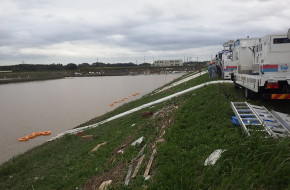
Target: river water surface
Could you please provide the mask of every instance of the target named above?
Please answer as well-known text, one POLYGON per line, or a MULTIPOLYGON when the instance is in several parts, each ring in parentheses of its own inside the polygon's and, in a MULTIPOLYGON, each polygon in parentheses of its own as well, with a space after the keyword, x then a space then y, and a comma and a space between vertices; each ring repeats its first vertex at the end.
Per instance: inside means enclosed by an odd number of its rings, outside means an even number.
POLYGON ((113 107, 109 106, 112 102, 120 100, 138 91, 140 95, 129 98, 125 103, 136 99, 171 81, 182 74, 169 74, 167 75, 149 75, 127 76, 93 77, 68 78, 55 80, 42 81, 19 83, 0 85, 0 164, 6 161, 16 155, 24 152, 31 148, 44 142, 57 134, 73 128, 95 117, 103 114, 114 109, 118 104, 113 107), (18 139, 37 131, 48 131, 52 131, 52 136, 40 136, 25 142, 19 142, 18 139))

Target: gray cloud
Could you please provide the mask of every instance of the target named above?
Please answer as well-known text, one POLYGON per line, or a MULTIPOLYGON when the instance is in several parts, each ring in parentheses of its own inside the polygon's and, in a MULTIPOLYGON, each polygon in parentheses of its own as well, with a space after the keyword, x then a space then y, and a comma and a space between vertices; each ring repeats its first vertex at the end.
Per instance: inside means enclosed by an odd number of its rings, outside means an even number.
POLYGON ((31 63, 48 63, 61 61, 74 62, 82 61, 93 62, 97 57, 104 60, 116 60, 142 59, 145 54, 149 57, 183 56, 201 57, 207 59, 221 49, 223 41, 245 37, 261 37, 267 34, 276 33, 286 33, 289 26, 290 15, 289 11, 290 7, 288 0, 282 0, 278 2, 274 0, 239 0, 235 1, 225 0, 206 0, 197 2, 189 0, 174 1, 170 0, 143 0, 139 1, 131 0, 108 0, 104 1, 82 0, 71 1, 67 0, 45 0, 41 1, 33 0, 2 0, 0 10, 0 65, 9 64, 17 64, 24 59, 31 63))

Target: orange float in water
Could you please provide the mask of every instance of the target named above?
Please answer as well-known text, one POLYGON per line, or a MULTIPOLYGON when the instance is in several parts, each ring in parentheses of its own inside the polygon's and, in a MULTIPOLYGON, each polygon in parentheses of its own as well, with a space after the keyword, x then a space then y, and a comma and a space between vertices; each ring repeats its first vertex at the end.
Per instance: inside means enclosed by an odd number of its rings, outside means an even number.
POLYGON ((27 136, 25 137, 20 138, 17 140, 22 141, 28 141, 29 139, 27 136))
POLYGON ((31 134, 27 136, 30 140, 31 139, 36 137, 36 135, 32 133, 33 134, 31 134))
POLYGON ((138 92, 133 94, 131 95, 134 96, 141 94, 138 92))
POLYGON ((36 137, 42 135, 46 135, 44 136, 52 134, 51 133, 51 131, 45 131, 43 132, 35 132, 31 134, 26 136, 26 137, 19 138, 18 140, 21 141, 29 141, 27 140, 32 139, 36 137))
POLYGON ((42 135, 42 132, 36 132, 32 133, 33 135, 38 136, 42 135))
POLYGON ((51 131, 45 131, 40 134, 42 135, 46 135, 44 136, 49 135, 51 134, 51 131))

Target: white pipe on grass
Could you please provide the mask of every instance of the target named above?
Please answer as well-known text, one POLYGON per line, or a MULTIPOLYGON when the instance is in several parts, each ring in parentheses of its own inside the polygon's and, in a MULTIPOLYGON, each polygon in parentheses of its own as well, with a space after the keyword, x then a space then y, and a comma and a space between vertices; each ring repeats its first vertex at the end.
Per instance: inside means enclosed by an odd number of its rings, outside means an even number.
POLYGON ((94 124, 82 127, 69 130, 63 133, 61 133, 49 140, 47 141, 52 141, 61 137, 67 134, 75 134, 81 131, 88 129, 94 128, 100 125, 105 123, 116 119, 130 114, 145 108, 150 107, 154 105, 162 102, 167 101, 171 99, 195 90, 208 85, 222 83, 233 83, 232 81, 220 80, 216 81, 214 81, 206 82, 201 84, 187 89, 168 96, 154 101, 135 108, 119 114, 117 115, 102 121, 94 124))

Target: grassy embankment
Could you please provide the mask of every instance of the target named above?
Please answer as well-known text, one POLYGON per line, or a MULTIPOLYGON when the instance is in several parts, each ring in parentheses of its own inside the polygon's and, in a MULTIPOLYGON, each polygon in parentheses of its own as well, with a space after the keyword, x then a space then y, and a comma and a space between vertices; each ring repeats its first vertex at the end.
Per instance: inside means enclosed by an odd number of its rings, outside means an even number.
MULTIPOLYGON (((276 140, 269 138, 262 138, 258 136, 247 138, 240 127, 233 126, 230 121, 231 116, 234 115, 230 107, 230 101, 245 101, 240 90, 235 88, 230 84, 219 84, 205 87, 157 105, 148 109, 139 111, 119 119, 104 124, 94 129, 89 130, 84 133, 94 135, 94 139, 90 141, 82 141, 76 136, 69 136, 47 143, 13 159, 0 167, 0 189, 93 189, 99 186, 101 182, 109 179, 113 180, 112 189, 142 189, 146 186, 150 189, 290 189, 290 138, 276 140), (145 143, 147 144, 144 152, 146 156, 136 177, 130 181, 129 186, 123 186, 130 161, 136 156, 145 143), (164 133, 165 142, 157 143, 157 156, 150 171, 151 179, 144 182, 143 174, 156 141, 164 133), (203 166, 205 159, 216 149, 226 149, 219 161, 213 166, 203 166), (145 142, 138 146, 129 146, 132 142, 141 136, 145 137, 145 142), (156 113, 151 117, 143 117, 141 113, 150 110, 156 113), (89 151, 102 142, 108 142, 95 152, 89 151), (124 154, 117 153, 123 146, 124 154)), ((209 76, 205 75, 158 94, 150 94, 136 101, 126 104, 107 114, 86 123, 87 124, 94 123, 149 102, 207 81, 209 76)), ((250 101, 251 103, 286 113, 290 113, 290 103, 273 101, 250 101)))
POLYGON ((4 73, 0 73, 0 84, 5 84, 10 83, 21 82, 34 81, 43 80, 60 79, 65 77, 64 73, 59 71, 50 71, 52 72, 46 71, 42 71, 38 72, 36 71, 33 71, 29 72, 18 72, 4 73))

